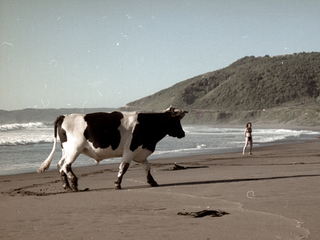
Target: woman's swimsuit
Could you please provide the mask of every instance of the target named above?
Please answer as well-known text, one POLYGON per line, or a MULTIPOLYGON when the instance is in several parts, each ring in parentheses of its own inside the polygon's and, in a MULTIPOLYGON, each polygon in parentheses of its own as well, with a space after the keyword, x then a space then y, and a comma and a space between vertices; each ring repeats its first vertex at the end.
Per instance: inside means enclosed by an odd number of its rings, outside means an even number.
MULTIPOLYGON (((248 131, 246 132, 251 134, 252 132, 252 130, 253 129, 249 128, 246 130, 248 131)), ((252 140, 252 136, 247 137, 249 142, 250 141, 252 140)))

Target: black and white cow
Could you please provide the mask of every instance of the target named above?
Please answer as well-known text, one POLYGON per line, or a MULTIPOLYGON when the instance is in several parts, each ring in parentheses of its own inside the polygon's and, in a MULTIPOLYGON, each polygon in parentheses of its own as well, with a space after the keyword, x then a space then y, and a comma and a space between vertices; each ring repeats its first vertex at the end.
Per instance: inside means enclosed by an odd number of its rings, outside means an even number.
POLYGON ((39 173, 43 172, 48 169, 53 158, 57 143, 57 132, 58 132, 61 144, 62 152, 62 157, 57 166, 60 173, 64 189, 78 191, 77 178, 71 168, 72 164, 81 153, 92 158, 98 163, 104 159, 118 157, 122 157, 117 178, 115 184, 115 189, 121 189, 121 181, 132 160, 139 163, 145 171, 147 175, 147 181, 152 186, 159 186, 150 173, 150 166, 146 158, 153 153, 158 142, 167 135, 178 138, 182 138, 186 135, 182 128, 180 121, 184 116, 187 111, 171 108, 162 113, 110 112, 112 113, 105 113, 101 112, 88 114, 74 114, 59 116, 56 120, 54 126, 54 146, 48 158, 43 162, 38 170, 39 173), (69 185, 70 180, 71 186, 69 185))

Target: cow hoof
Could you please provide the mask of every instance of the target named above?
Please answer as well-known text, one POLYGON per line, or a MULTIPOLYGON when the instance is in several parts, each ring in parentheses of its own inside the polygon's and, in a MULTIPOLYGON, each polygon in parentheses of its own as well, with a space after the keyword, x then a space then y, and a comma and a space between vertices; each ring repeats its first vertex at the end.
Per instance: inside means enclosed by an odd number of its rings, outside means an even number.
POLYGON ((158 182, 156 182, 150 183, 150 186, 152 187, 156 187, 160 186, 156 183, 158 182))
POLYGON ((67 191, 72 191, 72 188, 69 186, 63 185, 63 189, 65 189, 67 191))
POLYGON ((70 189, 76 192, 78 192, 78 187, 76 186, 72 186, 72 189, 70 189))

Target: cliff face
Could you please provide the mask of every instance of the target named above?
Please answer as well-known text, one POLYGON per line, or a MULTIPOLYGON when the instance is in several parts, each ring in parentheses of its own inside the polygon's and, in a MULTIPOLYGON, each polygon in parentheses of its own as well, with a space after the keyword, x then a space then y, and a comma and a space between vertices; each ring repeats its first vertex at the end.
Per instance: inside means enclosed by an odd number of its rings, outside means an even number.
POLYGON ((171 105, 179 108, 183 108, 192 112, 185 120, 191 123, 216 123, 220 122, 229 123, 240 123, 245 122, 248 118, 252 121, 265 122, 289 123, 303 125, 320 125, 319 121, 320 103, 320 53, 315 52, 278 56, 252 57, 245 57, 233 63, 228 67, 215 71, 206 73, 181 82, 147 97, 128 103, 126 109, 144 111, 158 111, 166 108, 171 105))

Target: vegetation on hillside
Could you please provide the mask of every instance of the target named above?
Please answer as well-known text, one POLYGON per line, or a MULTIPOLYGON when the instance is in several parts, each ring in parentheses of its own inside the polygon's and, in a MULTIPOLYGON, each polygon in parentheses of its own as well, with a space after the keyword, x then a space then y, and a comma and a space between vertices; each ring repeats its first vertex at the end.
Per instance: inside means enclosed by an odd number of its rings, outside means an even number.
POLYGON ((302 53, 290 55, 275 56, 271 57, 267 55, 263 57, 245 57, 222 69, 197 76, 179 83, 173 86, 141 99, 127 104, 130 108, 148 110, 154 110, 163 109, 171 105, 187 109, 204 109, 225 111, 240 110, 255 110, 286 106, 299 106, 307 103, 319 105, 320 101, 320 53, 315 52, 311 53, 302 53))

